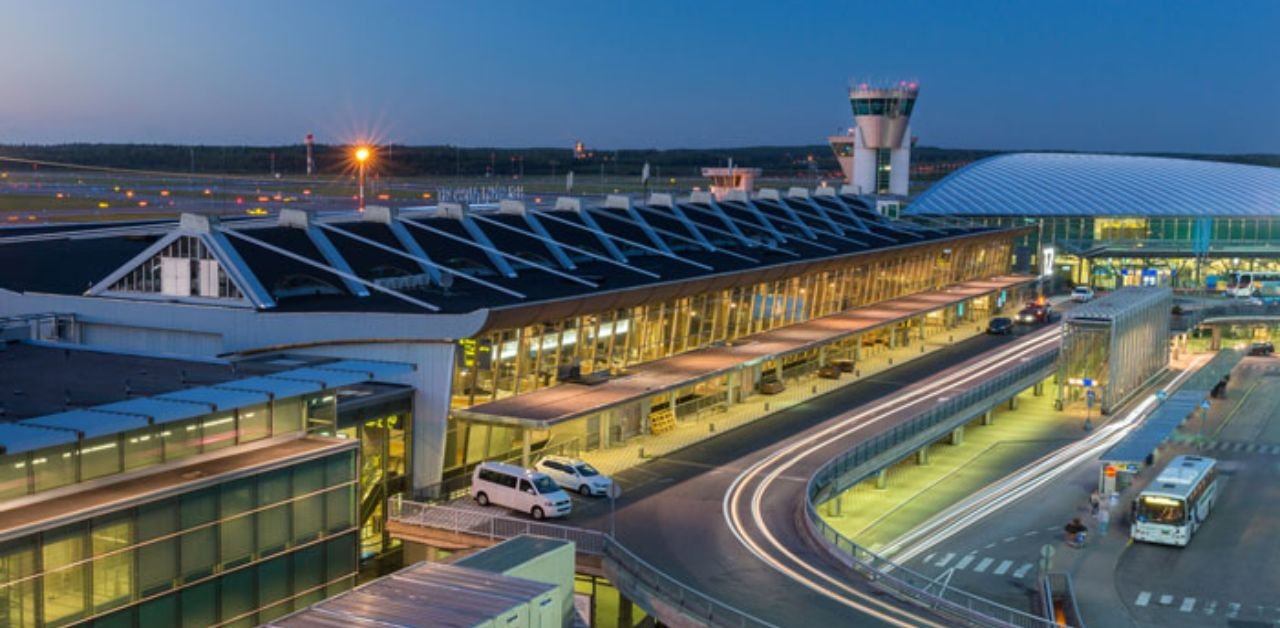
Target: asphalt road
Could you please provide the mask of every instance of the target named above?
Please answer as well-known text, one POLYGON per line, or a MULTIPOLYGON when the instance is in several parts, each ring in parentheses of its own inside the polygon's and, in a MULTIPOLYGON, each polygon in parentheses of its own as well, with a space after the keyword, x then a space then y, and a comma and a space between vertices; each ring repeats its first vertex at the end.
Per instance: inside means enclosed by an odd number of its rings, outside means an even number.
MULTIPOLYGON (((616 534, 627 547, 686 584, 779 626, 871 625, 914 621, 891 611, 880 621, 850 605, 873 607, 862 598, 871 590, 853 577, 838 580, 859 592, 831 597, 816 592, 775 569, 748 550, 725 521, 724 498, 740 473, 781 449, 837 422, 839 415, 897 393, 914 384, 930 381, 967 360, 1015 341, 1020 337, 980 336, 942 350, 782 412, 620 474, 617 479, 625 489, 616 514, 616 534)), ((767 531, 752 529, 752 534, 775 534, 791 555, 787 563, 825 566, 824 573, 837 574, 845 570, 822 550, 810 546, 801 530, 803 489, 811 473, 821 464, 859 440, 880 432, 883 424, 871 430, 844 430, 798 465, 779 475, 759 505, 767 531)), ((575 523, 608 530, 608 502, 597 500, 579 506, 573 517, 575 523)), ((897 601, 871 594, 894 606, 897 601)))

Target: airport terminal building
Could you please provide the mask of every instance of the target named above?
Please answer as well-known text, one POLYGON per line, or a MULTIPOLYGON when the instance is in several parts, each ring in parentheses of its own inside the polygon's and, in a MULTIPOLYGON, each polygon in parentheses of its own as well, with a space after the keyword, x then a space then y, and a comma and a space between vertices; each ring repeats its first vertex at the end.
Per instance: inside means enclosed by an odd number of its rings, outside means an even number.
POLYGON ((1249 271, 1280 271, 1280 169, 1218 162, 1124 155, 1026 153, 1001 155, 975 162, 935 184, 910 204, 904 214, 922 218, 954 218, 983 225, 1033 227, 1016 243, 1021 256, 1043 265, 1047 249, 1053 249, 1052 271, 1073 283, 1105 288, 1151 285, 1183 289, 1225 287, 1234 273, 1249 271))
POLYGON ((487 208, 456 206, 324 216, 286 210, 279 218, 218 221, 204 216, 118 226, 75 225, 11 230, 0 236, 0 367, 17 385, 0 392, 0 562, 8 567, 8 613, 35 621, 119 617, 122 625, 196 611, 217 622, 263 620, 350 585, 359 565, 396 549, 383 529, 389 497, 445 490, 483 459, 528 463, 540 453, 600 454, 657 438, 709 412, 755 402, 826 373, 856 372, 864 360, 978 327, 1006 305, 1026 298, 1032 277, 1010 274, 1014 243, 1028 228, 919 225, 887 219, 850 192, 796 189, 726 197, 655 195, 641 203, 619 195, 596 207, 571 198, 540 208, 513 201, 487 208), (163 542, 181 545, 171 572, 150 565, 147 548, 163 542), (254 581, 305 572, 288 591, 262 591, 254 581), (52 514, 67 504, 84 502, 72 517, 52 514), (237 545, 247 529, 255 546, 237 545))

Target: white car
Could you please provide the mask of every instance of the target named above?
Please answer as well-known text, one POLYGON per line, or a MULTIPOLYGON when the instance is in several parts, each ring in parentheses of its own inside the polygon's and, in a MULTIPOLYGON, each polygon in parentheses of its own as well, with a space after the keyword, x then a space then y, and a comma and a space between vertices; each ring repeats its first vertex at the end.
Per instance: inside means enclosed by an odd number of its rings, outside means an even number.
POLYGON ((601 473, 583 460, 561 456, 545 456, 534 465, 536 469, 549 477, 565 490, 577 492, 584 496, 607 496, 613 483, 611 479, 601 473))
POLYGON ((511 465, 493 462, 483 462, 475 468, 470 489, 471 497, 481 506, 497 505, 528 514, 538 521, 548 517, 568 516, 572 508, 572 499, 546 474, 511 465))
POLYGON ((1076 302, 1081 302, 1081 303, 1090 301, 1095 297, 1094 292, 1089 286, 1079 286, 1074 288, 1071 294, 1071 299, 1076 302))

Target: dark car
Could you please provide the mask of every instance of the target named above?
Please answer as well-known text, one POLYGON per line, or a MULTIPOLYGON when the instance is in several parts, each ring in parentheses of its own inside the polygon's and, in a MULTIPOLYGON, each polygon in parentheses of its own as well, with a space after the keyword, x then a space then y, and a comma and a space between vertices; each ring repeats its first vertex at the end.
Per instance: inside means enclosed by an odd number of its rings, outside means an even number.
POLYGON ((1011 319, 1004 317, 991 318, 987 328, 987 333, 994 335, 1008 335, 1013 333, 1014 326, 1011 319))
POLYGON ((1048 322, 1050 315, 1050 311, 1047 306, 1038 304, 1029 304, 1017 313, 1016 319, 1018 323, 1025 324, 1035 324, 1048 322))
POLYGON ((1272 342, 1268 341, 1264 341, 1262 342, 1255 342, 1250 345, 1248 351, 1248 355, 1253 356, 1268 356, 1274 354, 1274 346, 1272 342))

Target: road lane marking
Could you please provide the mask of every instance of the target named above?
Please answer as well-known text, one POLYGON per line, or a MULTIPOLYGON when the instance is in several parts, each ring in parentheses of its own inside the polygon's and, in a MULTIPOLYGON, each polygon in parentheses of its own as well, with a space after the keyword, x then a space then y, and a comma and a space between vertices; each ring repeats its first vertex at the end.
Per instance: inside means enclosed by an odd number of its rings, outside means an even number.
POLYGON ((957 562, 954 568, 958 570, 964 570, 976 557, 975 555, 971 554, 963 557, 957 562))
POLYGON ((990 549, 995 547, 996 543, 992 542, 994 543, 990 543, 985 546, 984 545, 984 549, 990 549))
POLYGON ((1146 607, 1149 603, 1152 593, 1145 591, 1140 592, 1140 593, 1135 601, 1135 606, 1146 607))
POLYGON ((1023 537, 1027 537, 1032 536, 1038 534, 1038 532, 1033 530, 1026 532, 1023 537))
POLYGON ((1013 561, 1009 560, 1003 560, 993 573, 995 575, 999 576, 1005 574, 1013 564, 1013 561))
POLYGON ((1180 612, 1188 613, 1192 611, 1196 604, 1196 598, 1189 597, 1184 599, 1179 609, 1180 612))
POLYGON ((866 420, 893 405, 899 409, 920 404, 936 391, 951 387, 956 388, 982 377, 994 366, 1036 351, 1059 339, 1061 332, 1057 331, 1010 351, 996 353, 890 400, 843 415, 833 423, 777 450, 753 464, 732 482, 726 491, 722 506, 722 514, 729 529, 741 544, 776 571, 841 604, 898 626, 942 626, 916 613, 900 608, 857 589, 811 565, 782 545, 763 520, 761 504, 765 490, 771 482, 804 457, 791 455, 802 447, 810 447, 806 455, 827 444, 813 445, 837 432, 843 432, 841 436, 868 428, 893 413, 866 420), (756 529, 748 531, 741 513, 743 494, 751 480, 765 474, 752 492, 747 511, 756 529), (783 560, 791 561, 820 582, 784 564, 783 560), (754 532, 760 534, 761 540, 750 538, 754 532), (876 608, 857 602, 853 597, 875 606, 876 608), (765 473, 774 463, 780 466, 776 469, 765 473), (765 544, 770 545, 775 554, 765 549, 765 544))
POLYGON ((1235 618, 1238 616, 1241 606, 1239 603, 1232 602, 1228 604, 1228 610, 1226 616, 1229 618, 1235 618))
POLYGON ((1022 578, 1032 569, 1033 565, 1032 563, 1025 563, 1017 569, 1013 574, 1013 577, 1018 579, 1022 578))
POLYGON ((1173 596, 1169 594, 1164 594, 1159 597, 1159 602, 1162 606, 1166 606, 1171 605, 1173 600, 1173 596))
POLYGON ((974 572, 979 573, 984 573, 987 569, 994 561, 993 559, 988 557, 989 558, 984 558, 974 567, 974 572))
POLYGON ((1216 600, 1211 600, 1205 604, 1202 608, 1205 615, 1213 615, 1216 611, 1217 604, 1216 600))
POLYGON ((930 554, 926 556, 923 560, 924 563, 929 563, 933 559, 936 554, 937 553, 930 553, 930 554))
POLYGON ((1007 543, 1010 542, 1017 540, 1017 536, 1011 536, 1003 539, 1003 542, 1007 543))
POLYGON ((955 553, 946 553, 943 558, 942 558, 934 564, 938 567, 944 567, 955 557, 955 553))

